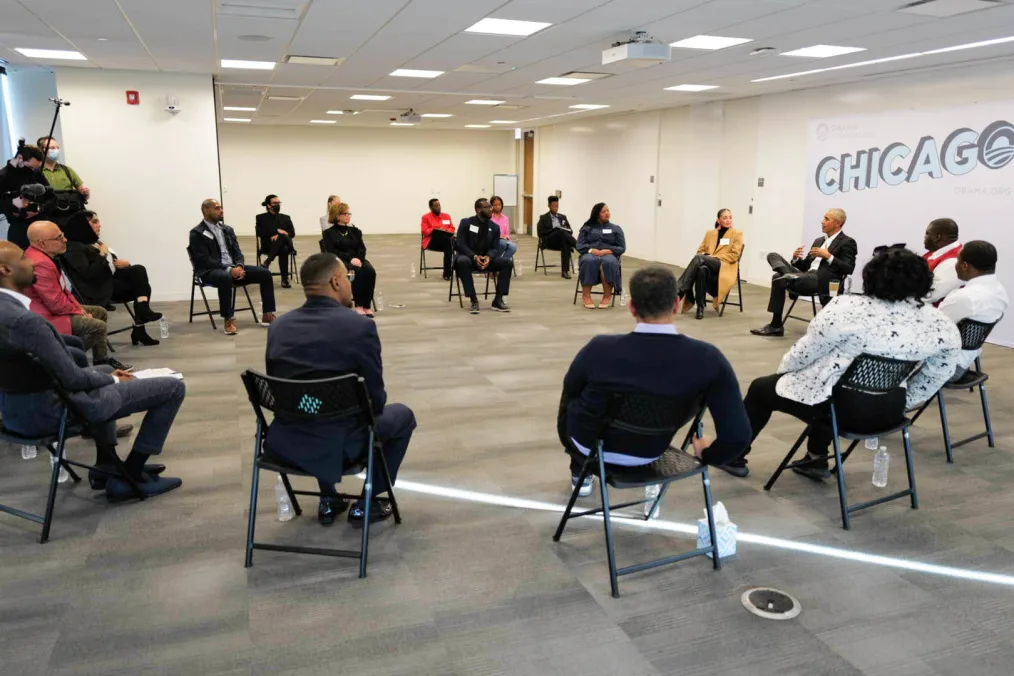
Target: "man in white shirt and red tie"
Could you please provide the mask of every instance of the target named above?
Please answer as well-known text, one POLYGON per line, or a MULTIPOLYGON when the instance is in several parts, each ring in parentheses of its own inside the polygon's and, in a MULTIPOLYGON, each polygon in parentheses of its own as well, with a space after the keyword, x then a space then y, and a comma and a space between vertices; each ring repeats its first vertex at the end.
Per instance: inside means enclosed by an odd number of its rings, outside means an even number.
MULTIPOLYGON (((988 242, 980 240, 967 242, 962 248, 955 265, 956 275, 964 286, 953 291, 939 304, 938 309, 956 323, 964 319, 968 319, 985 323, 995 323, 1003 316, 1009 303, 1008 295, 995 273, 997 258, 996 248, 988 242)), ((980 354, 981 350, 962 350, 960 355, 956 372, 956 376, 960 377, 970 368, 980 354)))
POLYGON ((422 247, 426 250, 443 252, 443 277, 445 281, 450 280, 455 229, 452 217, 442 211, 439 199, 434 198, 429 200, 429 212, 423 215, 421 223, 422 239, 422 247))
POLYGON ((959 230, 956 222, 949 218, 940 218, 932 221, 927 228, 924 237, 924 247, 929 251, 923 256, 934 275, 933 287, 926 301, 936 306, 951 292, 961 287, 963 283, 958 277, 956 270, 957 260, 963 246, 958 240, 959 230))

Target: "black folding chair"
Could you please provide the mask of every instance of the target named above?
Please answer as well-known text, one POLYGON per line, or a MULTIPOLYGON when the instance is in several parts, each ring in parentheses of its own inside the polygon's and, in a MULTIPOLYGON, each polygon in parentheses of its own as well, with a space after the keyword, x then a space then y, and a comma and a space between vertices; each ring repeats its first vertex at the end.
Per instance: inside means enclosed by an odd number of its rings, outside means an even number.
MULTIPOLYGON (((741 313, 744 311, 743 302, 741 274, 741 266, 737 265, 737 279, 736 283, 737 289, 737 293, 736 302, 730 302, 731 290, 729 294, 727 294, 720 307, 719 313, 719 317, 723 316, 727 305, 731 305, 734 307, 738 307, 741 313)), ((740 261, 742 261, 742 255, 745 251, 745 245, 741 252, 740 261)))
MULTIPOLYGON (((437 266, 427 266, 425 254, 427 250, 423 244, 425 240, 425 235, 421 233, 420 254, 419 268, 424 277, 427 278, 427 270, 443 270, 442 264, 437 266)), ((435 252, 440 253, 442 257, 443 252, 435 252)))
POLYGON ((704 405, 699 397, 689 401, 648 395, 612 393, 609 410, 603 421, 600 437, 588 456, 574 456, 585 463, 553 539, 558 543, 569 519, 602 513, 603 518, 612 596, 619 597, 618 577, 698 556, 712 554, 714 570, 722 568, 717 549, 718 540, 714 520, 708 468, 695 457, 686 452, 704 414, 704 405), (652 502, 649 515, 657 510, 672 482, 700 474, 702 478, 711 545, 678 555, 617 569, 610 511, 652 502), (679 449, 670 448, 652 464, 636 467, 605 466, 601 436, 610 428, 643 436, 675 435, 685 424, 692 423, 679 449), (601 507, 571 514, 582 484, 590 474, 599 478, 601 507), (658 496, 614 505, 610 505, 609 488, 641 488, 655 484, 661 485, 658 496))
MULTIPOLYGON (((793 292, 789 292, 789 297, 792 301, 783 320, 783 324, 789 319, 795 319, 807 323, 818 314, 817 300, 819 299, 819 294, 815 295, 798 294, 793 292), (812 311, 812 317, 808 318, 791 314, 796 304, 800 299, 809 299, 812 311)), ((832 283, 838 281, 839 287, 837 295, 843 295, 848 274, 840 280, 831 280, 832 283)))
MULTIPOLYGON (((553 268, 560 268, 561 264, 548 264, 546 261, 545 251, 559 251, 559 249, 550 249, 546 247, 544 238, 539 236, 534 272, 536 273, 540 268, 544 270, 544 275, 548 277, 548 269, 553 268)), ((570 260, 570 269, 571 273, 576 272, 574 261, 573 251, 570 260)))
MULTIPOLYGON (((290 274, 296 283, 300 283, 298 271, 299 271, 297 253, 294 248, 289 252, 290 274)), ((260 237, 255 234, 255 240, 257 244, 256 253, 256 261, 258 266, 262 266, 262 257, 267 257, 267 252, 261 248, 261 244, 260 237)), ((281 276, 281 271, 277 272, 271 272, 272 276, 281 276)))
MULTIPOLYGON (((463 294, 461 282, 458 276, 457 266, 453 264, 451 279, 449 283, 448 302, 451 302, 454 297, 457 297, 459 301, 459 307, 463 308, 463 294)), ((486 279, 485 290, 483 294, 483 300, 488 299, 490 291, 490 280, 500 273, 482 271, 473 268, 471 274, 480 274, 484 275, 486 279)), ((452 254, 452 260, 456 263, 458 255, 456 247, 452 254)))
POLYGON ((897 499, 910 496, 912 509, 918 509, 918 501, 910 436, 910 427, 913 421, 905 417, 904 391, 900 387, 921 367, 921 362, 899 360, 861 353, 850 365, 834 387, 829 403, 829 419, 825 417, 810 421, 764 487, 768 492, 785 469, 813 466, 821 459, 805 459, 792 462, 793 457, 816 426, 831 426, 835 466, 831 469, 837 478, 843 529, 850 530, 850 515, 863 509, 897 499), (896 432, 902 433, 909 487, 905 490, 856 505, 849 506, 843 464, 860 442, 866 439, 885 437, 896 432), (867 420, 870 411, 883 409, 898 408, 896 422, 883 429, 871 429, 867 420), (846 452, 842 455, 839 437, 852 441, 846 452))
MULTIPOLYGON (((395 522, 400 525, 401 519, 391 482, 389 470, 376 432, 376 422, 364 379, 355 373, 326 379, 298 381, 271 377, 248 369, 241 376, 257 419, 257 428, 246 548, 245 567, 252 567, 254 549, 360 559, 359 578, 366 578, 371 510, 376 459, 389 487, 387 491, 395 522), (339 493, 339 497, 352 500, 362 498, 365 502, 361 547, 359 551, 259 543, 254 539, 260 471, 272 471, 280 475, 296 515, 302 514, 296 495, 321 496, 320 491, 298 491, 292 489, 288 476, 314 476, 275 457, 265 443, 269 424, 264 414, 265 410, 273 412, 275 421, 284 421, 288 424, 317 424, 345 419, 357 420, 368 429, 368 438, 359 463, 345 468, 343 475, 350 476, 366 470, 362 495, 339 493)), ((344 449, 336 448, 335 453, 342 453, 344 449)))
MULTIPOLYGON (((204 290, 205 286, 212 286, 203 284, 194 267, 194 262, 192 252, 188 245, 187 252, 192 268, 192 284, 189 317, 189 323, 193 323, 193 317, 208 316, 211 322, 213 330, 217 330, 213 312, 211 308, 204 290), (206 309, 206 312, 194 312, 194 304, 195 296, 194 289, 199 289, 206 309)), ((234 284, 232 293, 234 313, 250 310, 256 323, 260 323, 246 285, 238 285, 234 284), (248 304, 246 307, 236 307, 237 287, 242 288, 246 296, 248 304)))
POLYGON ((66 438, 80 434, 90 426, 63 388, 54 379, 46 368, 33 354, 21 352, 7 347, 0 347, 0 392, 4 395, 25 395, 52 391, 56 393, 61 403, 60 419, 56 429, 47 434, 32 436, 23 435, 13 431, 0 422, 0 440, 11 444, 46 448, 57 461, 53 464, 44 516, 1 504, 0 511, 43 525, 39 543, 48 541, 54 514, 54 508, 60 468, 65 469, 75 484, 82 480, 72 466, 125 480, 140 500, 145 498, 134 480, 127 475, 121 460, 114 453, 112 459, 115 468, 111 470, 70 460, 65 457, 66 438))
MULTIPOLYGON (((581 284, 580 275, 577 273, 573 303, 575 306, 581 291, 581 284)), ((618 290, 614 288, 614 293, 611 300, 611 307, 615 307, 616 297, 618 294, 618 290)), ((604 296, 604 291, 598 291, 594 290, 594 284, 591 293, 592 296, 604 296)), ((622 279, 622 263, 618 257, 619 270, 621 281, 622 279)))
MULTIPOLYGON (((990 448, 996 447, 985 384, 989 376, 982 371, 981 358, 976 357, 974 369, 970 369, 960 377, 944 384, 938 392, 918 408, 912 419, 913 425, 934 400, 938 402, 946 455, 948 464, 954 462, 953 449, 986 437, 990 448), (985 425, 985 431, 952 443, 944 396, 946 390, 961 390, 966 388, 972 391, 978 386, 985 425)), ((957 325, 961 334, 962 350, 980 350, 991 331, 999 321, 991 323, 985 323, 963 318, 957 325)))

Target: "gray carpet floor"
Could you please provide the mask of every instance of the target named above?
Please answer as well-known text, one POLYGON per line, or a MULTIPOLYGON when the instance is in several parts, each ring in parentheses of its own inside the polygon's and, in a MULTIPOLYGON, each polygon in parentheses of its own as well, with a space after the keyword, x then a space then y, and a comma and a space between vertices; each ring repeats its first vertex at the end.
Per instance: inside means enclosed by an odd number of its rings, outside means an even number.
MULTIPOLYGON (((240 315, 240 335, 228 338, 202 318, 187 324, 187 303, 153 303, 171 318, 171 337, 158 347, 132 348, 118 335, 116 356, 141 368, 169 366, 185 372, 188 394, 163 457, 183 489, 143 503, 109 504, 85 483, 60 485, 52 540, 40 546, 34 525, 0 514, 0 674, 210 675, 255 674, 479 675, 624 674, 630 675, 1011 674, 1014 656, 1011 640, 1014 535, 1007 524, 1014 507, 1014 396, 1010 352, 991 346, 984 351, 998 445, 979 441, 956 451, 957 464, 946 465, 937 416, 931 410, 913 431, 921 509, 898 501, 857 514, 850 532, 840 528, 836 490, 787 473, 769 494, 761 487, 802 427, 798 421, 777 414, 756 444, 748 480, 713 474, 714 499, 723 501, 741 532, 751 537, 719 573, 703 557, 621 579, 621 599, 610 598, 601 521, 574 521, 559 544, 550 541, 559 514, 531 507, 565 504, 569 490, 567 459, 556 440, 554 419, 563 375, 574 354, 592 335, 632 328, 627 308, 591 312, 571 304, 575 283, 533 272, 535 240, 521 241, 522 277, 513 281, 509 316, 486 311, 473 318, 448 299, 438 272, 410 279, 410 266, 418 261, 417 236, 368 237, 386 307, 378 318, 389 398, 412 406, 420 424, 401 473, 403 525, 384 523, 373 532, 369 578, 358 580, 355 561, 257 551, 252 569, 242 567, 255 421, 238 376, 246 368, 262 369, 266 330, 240 315), (805 608, 796 620, 775 623, 746 613, 739 600, 745 589, 768 584, 797 596, 805 608), (989 580, 955 578, 954 574, 998 573, 989 580), (945 567, 922 572, 918 563, 945 567)), ((770 373, 804 324, 793 322, 784 340, 752 337, 747 329, 764 324, 765 288, 746 286, 745 311, 677 319, 679 330, 716 344, 730 357, 744 389, 754 377, 770 373)), ((288 543, 355 547, 358 533, 342 521, 329 529, 317 525, 312 502, 303 517, 284 524, 274 518, 273 475, 264 474, 259 500, 258 538, 288 543)), ((0 502, 41 510, 49 467, 45 457, 23 462, 17 448, 0 447, 0 502)), ((693 536, 621 525, 616 530, 620 565, 692 549, 693 536)), ((662 520, 693 526, 703 507, 698 481, 674 485, 662 507, 662 520)), ((948 400, 955 435, 973 434, 982 423, 977 396, 958 392, 948 400)), ((872 454, 861 449, 846 467, 853 500, 872 499, 872 454)), ((889 439, 892 489, 904 481, 900 439, 889 439)), ((302 302, 298 287, 278 293, 282 312, 302 302)), ((75 439, 69 454, 90 461, 90 444, 75 439)), ((301 258, 317 249, 315 238, 299 238, 301 258)), ((127 318, 122 308, 109 321, 118 326, 127 318)), ((626 261, 627 276, 643 262, 626 261)))

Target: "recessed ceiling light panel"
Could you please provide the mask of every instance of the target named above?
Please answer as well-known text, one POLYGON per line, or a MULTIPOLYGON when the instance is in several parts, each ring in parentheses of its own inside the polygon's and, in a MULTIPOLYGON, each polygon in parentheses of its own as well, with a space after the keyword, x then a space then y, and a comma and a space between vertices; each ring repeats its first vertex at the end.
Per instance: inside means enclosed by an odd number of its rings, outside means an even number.
POLYGON ((408 69, 397 69, 389 74, 391 76, 396 77, 425 78, 429 79, 438 77, 444 74, 445 71, 408 69))
POLYGON ((25 56, 31 58, 55 60, 77 60, 82 61, 87 60, 85 56, 78 51, 25 48, 17 48, 14 50, 25 56))
POLYGON ((410 127, 415 126, 415 123, 393 122, 388 126, 403 127, 410 127))
POLYGON ((300 101, 304 98, 299 96, 279 95, 269 95, 266 99, 273 101, 280 101, 293 102, 300 101))
POLYGON ((293 55, 288 55, 285 60, 288 64, 325 66, 334 66, 343 61, 343 59, 328 57, 307 56, 293 55))
POLYGON ((438 114, 431 113, 427 114, 422 114, 421 117, 426 118, 449 118, 454 116, 451 114, 444 114, 442 113, 438 114))
POLYGON ((488 124, 468 124, 470 125, 465 125, 466 128, 481 129, 489 128, 492 126, 488 124))
POLYGON ((693 92, 698 92, 718 88, 718 86, 710 85, 686 84, 679 85, 665 88, 664 89, 668 91, 693 92))
POLYGON ((308 121, 312 124, 335 124, 338 122, 335 120, 320 120, 317 119, 308 121))
POLYGON ((235 106, 224 106, 223 109, 224 111, 245 112, 252 112, 257 110, 257 107, 235 106))
POLYGON ((496 106, 505 103, 505 101, 499 100, 475 99, 463 102, 468 105, 475 105, 496 106))
POLYGON ((393 98, 389 95, 375 95, 361 94, 357 94, 349 97, 354 100, 381 101, 385 101, 393 98))
POLYGON ((223 119, 225 122, 238 123, 247 123, 251 122, 251 118, 236 118, 228 117, 223 119))
POLYGON ((517 121, 511 120, 493 120, 489 122, 491 123, 489 124, 517 124, 517 121))
POLYGON ((577 105, 568 106, 572 109, 583 110, 594 110, 606 108, 610 107, 609 105, 599 104, 575 104, 577 105))
POLYGON ((536 82, 536 84, 566 86, 572 86, 589 82, 592 80, 588 79, 565 77, 549 77, 536 82))
POLYGON ((465 30, 465 32, 507 36, 527 37, 552 25, 551 23, 491 18, 485 18, 465 30))
POLYGON ((712 50, 718 50, 747 43, 752 41, 751 39, 702 35, 699 35, 676 42, 670 44, 671 47, 689 49, 712 50))
POLYGON ((865 48, 828 45, 817 45, 781 53, 782 56, 792 56, 814 58, 828 58, 863 51, 865 51, 865 48))
POLYGON ((275 67, 275 62, 261 61, 243 60, 221 59, 221 68, 238 69, 261 70, 273 70, 275 67))

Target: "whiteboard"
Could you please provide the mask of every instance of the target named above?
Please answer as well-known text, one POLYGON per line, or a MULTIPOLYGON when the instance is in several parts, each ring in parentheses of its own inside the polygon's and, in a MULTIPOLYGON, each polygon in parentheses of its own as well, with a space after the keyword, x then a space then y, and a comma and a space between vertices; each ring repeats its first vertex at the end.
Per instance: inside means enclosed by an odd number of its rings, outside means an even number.
POLYGON ((517 207, 518 179, 518 174, 495 174, 493 177, 493 194, 502 198, 504 207, 517 207))

